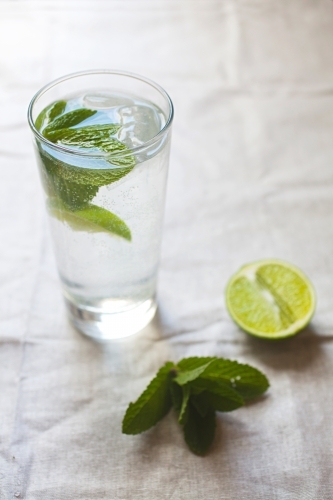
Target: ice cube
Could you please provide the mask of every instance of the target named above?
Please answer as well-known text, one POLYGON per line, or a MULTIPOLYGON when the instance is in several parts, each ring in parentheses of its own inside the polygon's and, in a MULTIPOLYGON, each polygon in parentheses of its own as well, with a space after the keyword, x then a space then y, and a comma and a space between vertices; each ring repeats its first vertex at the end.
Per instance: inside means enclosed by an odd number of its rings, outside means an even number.
POLYGON ((140 104, 136 104, 130 106, 126 105, 118 109, 118 113, 122 127, 119 133, 119 139, 124 142, 130 147, 136 147, 148 141, 158 134, 161 128, 161 120, 157 110, 151 106, 140 104))
POLYGON ((91 109, 108 109, 117 107, 122 106, 131 106, 134 102, 134 101, 126 97, 119 95, 115 95, 104 93, 96 93, 92 94, 86 94, 83 98, 83 105, 91 109))

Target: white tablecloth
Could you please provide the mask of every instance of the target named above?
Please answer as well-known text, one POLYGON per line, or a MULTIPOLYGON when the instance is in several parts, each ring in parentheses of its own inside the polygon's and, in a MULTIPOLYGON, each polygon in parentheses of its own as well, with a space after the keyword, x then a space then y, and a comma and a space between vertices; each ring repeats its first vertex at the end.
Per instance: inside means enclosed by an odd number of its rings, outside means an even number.
POLYGON ((287 500, 329 500, 333 498, 333 421, 332 417, 333 337, 333 2, 329 0, 112 0, 0 1, 0 205, 1 209, 0 288, 0 499, 53 500, 287 500), (68 325, 61 296, 25 112, 32 95, 44 84, 67 73, 92 68, 115 68, 139 73, 160 83, 170 93, 176 108, 159 282, 159 313, 154 323, 129 341, 102 346, 82 336, 68 325), (266 373, 272 385, 266 397, 231 414, 219 414, 216 440, 208 456, 201 458, 189 453, 172 413, 153 429, 140 436, 121 435, 121 420, 129 402, 135 400, 163 362, 193 355, 219 355, 252 364, 266 373), (241 264, 266 257, 283 258, 301 267, 313 281, 318 294, 318 310, 310 327, 293 339, 271 344, 250 338, 233 324, 224 306, 224 288, 229 277, 241 264))

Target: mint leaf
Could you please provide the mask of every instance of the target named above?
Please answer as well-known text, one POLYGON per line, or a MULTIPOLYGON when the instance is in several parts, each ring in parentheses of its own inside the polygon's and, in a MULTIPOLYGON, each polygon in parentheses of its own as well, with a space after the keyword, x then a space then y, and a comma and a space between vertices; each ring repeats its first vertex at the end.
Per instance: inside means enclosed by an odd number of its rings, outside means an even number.
POLYGON ((201 379, 216 381, 223 381, 236 391, 246 400, 260 396, 266 391, 269 386, 268 378, 261 372, 255 368, 245 364, 241 364, 236 361, 221 358, 217 358, 200 374, 201 379))
MULTIPOLYGON (((202 417, 206 416, 208 412, 214 410, 209 401, 208 402, 205 398, 199 397, 194 395, 191 397, 191 401, 194 406, 202 417)), ((201 392, 200 396, 203 394, 206 394, 201 392)))
POLYGON ((44 128, 58 116, 62 114, 66 107, 66 101, 60 100, 62 101, 57 101, 44 108, 38 116, 35 122, 35 126, 38 131, 40 131, 44 128))
MULTIPOLYGON (((79 146, 85 148, 100 148, 104 143, 106 148, 111 136, 115 134, 120 130, 120 125, 116 124, 107 124, 101 125, 95 124, 97 125, 92 125, 75 129, 65 128, 49 131, 47 135, 48 140, 54 143, 56 142, 60 142, 65 145, 70 145, 79 146)), ((115 141, 118 145, 119 152, 127 147, 119 141, 115 141)))
POLYGON ((214 439, 216 425, 215 412, 210 410, 202 417, 195 406, 190 401, 189 406, 188 418, 183 428, 185 441, 191 450, 198 455, 204 455, 208 450, 214 439))
POLYGON ((203 406, 207 404, 210 408, 218 411, 225 412, 232 411, 244 405, 244 400, 238 392, 227 385, 222 381, 218 381, 199 378, 190 384, 192 393, 194 394, 197 401, 202 401, 203 406))
POLYGON ((39 154, 43 164, 48 173, 50 173, 68 181, 84 185, 97 186, 99 187, 110 184, 119 180, 126 175, 132 170, 134 165, 131 165, 124 168, 102 169, 92 169, 73 166, 58 159, 52 156, 40 147, 39 148, 39 154))
POLYGON ((49 196, 57 196, 61 201, 68 209, 73 211, 81 209, 87 206, 90 201, 95 197, 98 191, 98 187, 91 185, 81 185, 63 178, 56 175, 48 177, 49 196))
POLYGON ((193 357, 181 360, 175 365, 167 362, 135 404, 130 404, 125 416, 123 426, 123 432, 130 434, 139 433, 155 424, 170 408, 171 402, 178 415, 178 421, 183 427, 185 441, 193 452, 199 455, 205 454, 213 441, 215 430, 215 411, 225 412, 234 410, 244 405, 244 397, 255 397, 268 388, 267 378, 258 370, 247 365, 216 357, 193 357), (147 406, 157 390, 159 390, 163 384, 162 392, 166 405, 156 405, 160 410, 156 418, 156 409, 147 406), (139 414, 139 425, 135 420, 139 414))
POLYGON ((39 156, 37 153, 37 158, 40 164, 40 171, 42 183, 45 191, 48 196, 53 198, 58 196, 60 204, 62 201, 68 209, 75 210, 82 208, 88 204, 96 195, 98 191, 98 186, 91 185, 87 184, 83 185, 61 176, 61 164, 63 163, 56 160, 39 148, 39 156))
POLYGON ((192 397, 192 401, 203 417, 210 409, 221 412, 228 412, 233 411, 244 405, 244 402, 241 398, 237 400, 230 397, 222 396, 219 394, 208 391, 204 391, 199 394, 192 397))
POLYGON ((67 222, 73 229, 78 231, 99 232, 108 232, 121 237, 131 242, 131 234, 130 230, 123 220, 116 215, 107 210, 96 205, 90 204, 83 208, 78 210, 71 210, 65 206, 62 202, 55 198, 49 201, 49 212, 60 220, 67 222))
POLYGON ((48 140, 48 135, 49 133, 59 129, 69 128, 74 126, 82 122, 88 118, 96 114, 97 110, 92 110, 85 108, 80 108, 61 115, 53 120, 47 127, 43 129, 42 133, 48 140))
POLYGON ((37 143, 39 155, 42 163, 41 168, 42 183, 49 197, 49 209, 52 215, 63 221, 67 222, 74 230, 97 231, 105 231, 122 237, 129 241, 131 240, 131 233, 126 223, 116 215, 102 208, 90 203, 97 194, 99 187, 110 184, 117 181, 129 173, 135 167, 135 159, 126 145, 112 137, 119 129, 121 125, 113 124, 91 125, 74 129, 69 127, 74 127, 95 114, 97 111, 84 108, 74 110, 67 113, 63 113, 66 107, 66 101, 59 101, 50 105, 41 112, 36 121, 36 126, 49 141, 82 148, 95 149, 111 154, 105 157, 106 161, 119 168, 101 169, 94 169, 75 167, 54 157, 47 153, 41 144, 37 143))
POLYGON ((170 388, 172 404, 177 413, 179 413, 181 409, 182 405, 183 393, 182 388, 176 383, 171 381, 170 388))
POLYGON ((181 360, 177 363, 177 367, 182 371, 188 371, 193 370, 207 364, 212 361, 218 359, 217 357, 189 357, 181 360))
POLYGON ((190 393, 190 386, 186 386, 182 388, 182 403, 178 420, 178 421, 182 426, 187 421, 189 409, 190 393))
POLYGON ((181 371, 178 376, 173 380, 180 385, 185 385, 194 380, 198 378, 208 367, 212 362, 214 358, 213 359, 198 366, 196 368, 184 371, 181 371))
POLYGON ((162 418, 167 414, 171 407, 170 384, 172 377, 171 371, 174 367, 174 363, 167 362, 158 372, 154 379, 150 383, 146 389, 135 403, 130 403, 123 420, 122 428, 122 432, 126 434, 138 434, 148 429, 153 426, 162 418))
MULTIPOLYGON (((112 165, 113 165, 131 170, 133 169, 136 163, 135 158, 132 154, 131 154, 129 149, 127 149, 127 153, 124 149, 122 154, 120 155, 110 155, 110 157, 106 160, 112 165)), ((109 152, 111 151, 107 151, 105 152, 109 152)))

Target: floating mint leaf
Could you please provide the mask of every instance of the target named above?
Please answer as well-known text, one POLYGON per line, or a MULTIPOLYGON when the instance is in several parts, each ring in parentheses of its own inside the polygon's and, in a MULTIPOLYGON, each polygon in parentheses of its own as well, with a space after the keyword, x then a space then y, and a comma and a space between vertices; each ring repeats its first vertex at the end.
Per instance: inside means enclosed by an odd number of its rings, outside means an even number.
POLYGON ((154 379, 150 383, 146 389, 135 403, 130 403, 123 420, 122 432, 126 434, 138 434, 148 429, 153 426, 162 418, 167 414, 171 407, 170 384, 172 376, 171 371, 174 367, 173 363, 167 362, 158 372, 154 379))
POLYGON ((54 195, 59 197, 67 208, 73 211, 77 210, 82 209, 88 205, 96 195, 98 191, 98 187, 91 185, 84 185, 73 182, 56 175, 52 175, 49 179, 50 186, 52 187, 50 195, 52 195, 52 189, 54 195))
POLYGON ((128 152, 124 151, 123 151, 122 155, 111 155, 107 160, 110 164, 116 166, 124 168, 129 168, 129 171, 133 169, 136 163, 135 158, 129 151, 131 151, 127 149, 128 152))
POLYGON ((269 386, 268 378, 258 370, 246 364, 241 364, 236 361, 221 358, 217 358, 204 370, 200 376, 201 379, 206 379, 220 382, 225 381, 229 386, 235 390, 246 400, 260 396, 266 391, 269 386))
POLYGON ((182 388, 182 403, 179 416, 178 421, 182 426, 186 423, 188 416, 189 407, 190 395, 191 391, 189 386, 186 386, 182 388))
POLYGON ((190 401, 189 406, 188 418, 183 428, 185 441, 191 450, 198 455, 204 455, 208 450, 214 439, 216 425, 215 412, 210 410, 202 417, 195 406, 190 401))
POLYGON ((46 193, 50 198, 58 197, 67 209, 77 210, 86 206, 96 195, 98 191, 99 187, 89 184, 80 184, 72 181, 71 179, 61 175, 63 164, 46 153, 40 148, 37 154, 37 158, 40 163, 40 171, 42 183, 46 193))
MULTIPOLYGON (((72 145, 87 148, 101 148, 102 146, 107 147, 107 145, 110 140, 110 136, 115 134, 120 130, 120 125, 116 124, 106 124, 102 125, 92 125, 74 129, 66 128, 50 131, 48 132, 47 137, 52 143, 60 142, 65 145, 72 145)), ((118 141, 114 141, 118 144, 118 149, 115 146, 114 150, 121 150, 126 149, 125 145, 118 141)))
POLYGON ((110 153, 110 157, 107 158, 107 161, 111 164, 116 166, 128 168, 132 169, 136 163, 135 158, 131 152, 126 145, 114 139, 112 139, 107 142, 101 144, 100 148, 106 153, 110 153))
POLYGON ((129 241, 131 240, 131 234, 130 230, 123 220, 116 215, 103 208, 96 205, 90 204, 83 208, 75 211, 67 207, 62 202, 55 198, 49 200, 49 209, 50 213, 59 219, 66 222, 75 230, 93 232, 103 232, 103 231, 117 235, 129 241))
POLYGON ((48 140, 48 134, 56 130, 61 129, 69 128, 79 124, 88 118, 96 114, 97 110, 92 110, 85 108, 80 108, 61 115, 53 120, 47 127, 43 129, 42 133, 48 140))
POLYGON ((62 114, 66 107, 66 101, 60 100, 62 101, 57 101, 44 108, 38 116, 35 122, 35 126, 38 131, 40 131, 44 128, 58 116, 62 114))
POLYGON ((49 154, 44 146, 37 141, 38 154, 41 160, 41 173, 43 185, 49 197, 49 208, 51 213, 59 219, 67 222, 74 230, 97 231, 105 231, 122 237, 130 241, 131 233, 126 223, 117 216, 105 209, 90 203, 96 195, 100 187, 117 181, 129 173, 135 166, 135 159, 127 146, 111 136, 118 132, 120 125, 116 124, 95 124, 84 127, 72 128, 94 115, 97 111, 83 108, 64 113, 66 106, 66 101, 58 101, 45 108, 36 120, 36 127, 42 130, 42 134, 51 142, 88 149, 103 151, 105 160, 116 168, 98 169, 73 166, 49 154))
POLYGON ((51 172, 61 178, 77 184, 87 185, 100 187, 106 185, 108 185, 119 180, 126 175, 132 170, 132 166, 125 168, 95 169, 76 167, 60 160, 52 156, 40 147, 39 152, 42 162, 47 172, 51 172))

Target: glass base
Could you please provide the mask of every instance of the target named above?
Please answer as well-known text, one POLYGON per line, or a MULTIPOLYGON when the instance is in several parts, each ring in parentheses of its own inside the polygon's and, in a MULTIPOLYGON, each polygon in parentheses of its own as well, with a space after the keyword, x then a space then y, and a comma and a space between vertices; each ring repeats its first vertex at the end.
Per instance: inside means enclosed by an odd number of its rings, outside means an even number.
POLYGON ((75 328, 84 334, 97 340, 104 341, 120 339, 127 337, 136 333, 144 328, 154 317, 157 307, 156 303, 154 299, 150 299, 140 303, 136 306, 130 309, 119 312, 104 312, 100 309, 86 307, 86 306, 74 303, 65 297, 66 304, 70 319, 75 328))

